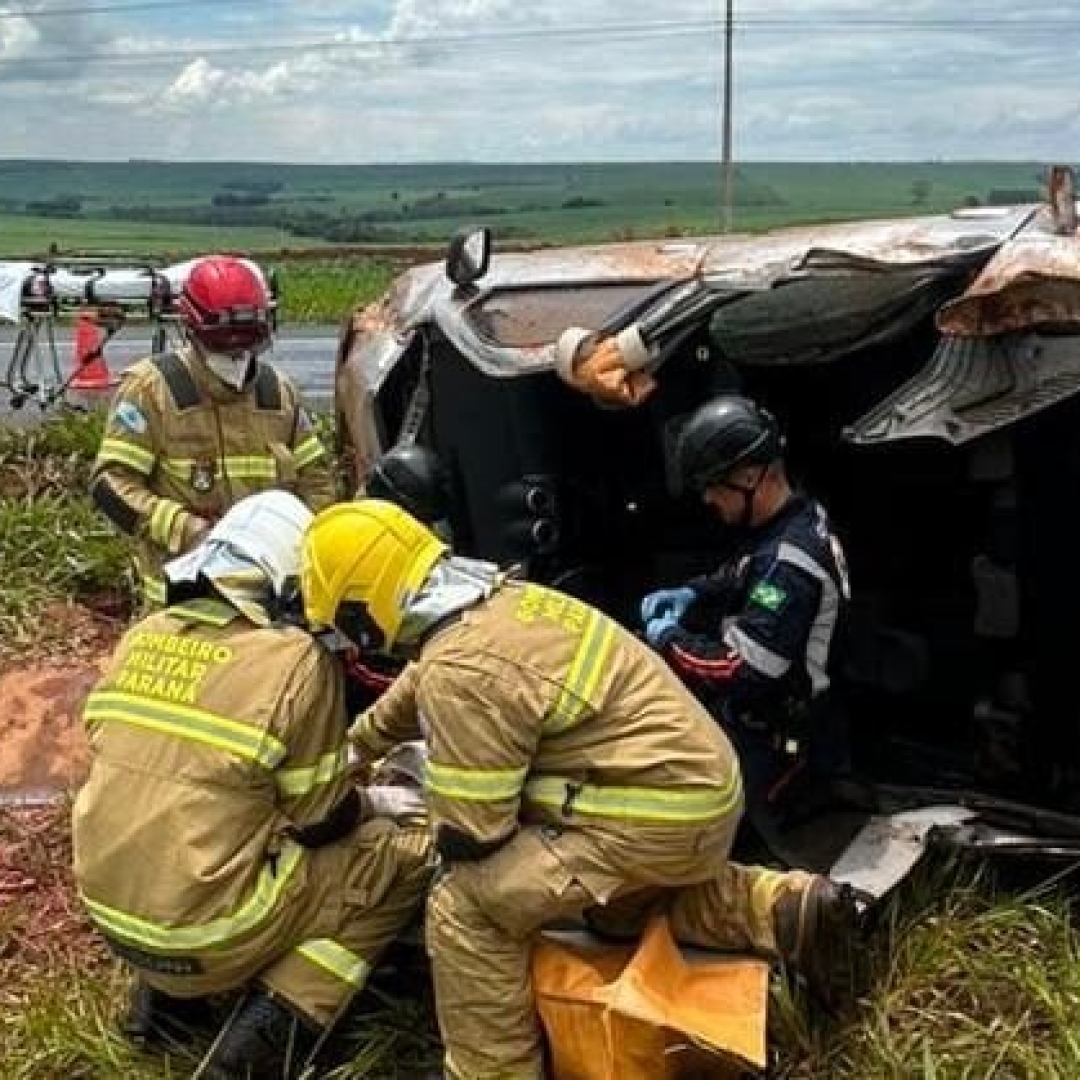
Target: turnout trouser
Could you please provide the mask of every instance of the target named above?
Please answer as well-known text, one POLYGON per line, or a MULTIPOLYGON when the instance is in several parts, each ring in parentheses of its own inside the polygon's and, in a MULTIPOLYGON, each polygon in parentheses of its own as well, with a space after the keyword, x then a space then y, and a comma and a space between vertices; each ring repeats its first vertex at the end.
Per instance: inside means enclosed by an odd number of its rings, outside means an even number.
POLYGON ((253 980, 259 981, 320 1027, 332 1024, 363 985, 375 961, 420 908, 435 866, 427 828, 404 828, 385 818, 366 822, 345 840, 303 853, 303 861, 278 909, 253 932, 223 947, 196 956, 200 970, 190 974, 167 974, 140 969, 140 975, 151 985, 174 996, 193 996, 231 989, 253 980))
POLYGON ((772 904, 794 879, 782 873, 732 864, 727 858, 739 817, 733 815, 711 824, 688 827, 600 825, 575 820, 568 826, 538 823, 524 827, 506 846, 484 861, 455 864, 432 889, 427 908, 427 940, 433 968, 439 1023, 446 1051, 445 1071, 452 1080, 542 1080, 541 1035, 530 982, 531 947, 539 928, 554 919, 583 916, 617 930, 639 930, 653 905, 663 903, 676 938, 687 944, 775 956, 772 904))

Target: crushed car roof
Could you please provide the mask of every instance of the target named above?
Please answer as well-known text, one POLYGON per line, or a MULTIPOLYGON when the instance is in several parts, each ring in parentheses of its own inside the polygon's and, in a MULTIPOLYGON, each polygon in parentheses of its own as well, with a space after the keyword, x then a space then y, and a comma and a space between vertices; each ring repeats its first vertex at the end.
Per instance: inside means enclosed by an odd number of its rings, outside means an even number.
POLYGON ((1080 390, 1080 286, 1080 244, 1074 230, 1063 236, 1060 221, 1048 205, 963 209, 947 215, 797 227, 769 233, 650 241, 497 253, 477 286, 459 290, 447 279, 442 261, 417 267, 401 275, 386 298, 355 313, 340 359, 358 367, 368 391, 375 392, 421 325, 434 323, 468 361, 495 378, 532 374, 554 368, 557 333, 572 324, 608 329, 608 318, 624 308, 663 302, 663 283, 696 282, 698 297, 671 316, 671 342, 679 342, 678 318, 701 321, 715 314, 714 333, 735 361, 748 364, 825 363, 896 336, 931 315, 941 336, 941 346, 919 384, 906 387, 849 428, 848 437, 856 443, 925 436, 963 442, 1080 390))

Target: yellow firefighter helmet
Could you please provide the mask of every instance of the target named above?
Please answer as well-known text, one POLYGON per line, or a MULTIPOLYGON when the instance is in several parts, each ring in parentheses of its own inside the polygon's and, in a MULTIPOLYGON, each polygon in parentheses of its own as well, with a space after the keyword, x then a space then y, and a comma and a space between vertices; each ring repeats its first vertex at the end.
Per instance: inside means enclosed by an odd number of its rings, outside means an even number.
POLYGON ((377 499, 364 499, 333 505, 316 515, 305 533, 301 557, 301 586, 308 623, 318 627, 333 626, 345 633, 343 606, 359 604, 382 636, 381 648, 388 650, 396 640, 408 600, 424 583, 434 564, 450 550, 433 532, 397 505, 377 499))

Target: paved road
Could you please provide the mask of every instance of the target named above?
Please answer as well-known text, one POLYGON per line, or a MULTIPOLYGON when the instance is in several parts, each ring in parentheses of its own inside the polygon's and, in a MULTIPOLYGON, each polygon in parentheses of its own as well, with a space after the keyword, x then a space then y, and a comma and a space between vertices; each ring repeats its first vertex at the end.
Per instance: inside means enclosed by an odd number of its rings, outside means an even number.
MULTIPOLYGON (((333 372, 338 332, 335 326, 306 326, 281 329, 271 357, 277 366, 292 376, 299 384, 307 400, 316 407, 325 408, 331 403, 333 372)), ((106 346, 106 358, 110 369, 114 374, 123 370, 147 354, 150 336, 144 326, 123 329, 106 346)), ((0 422, 24 418, 28 420, 40 413, 37 403, 28 402, 20 412, 11 413, 8 391, 0 385, 0 422)), ((57 350, 64 377, 70 373, 73 352, 71 327, 63 326, 57 330, 57 350)), ((15 327, 0 324, 0 383, 4 379, 15 339, 15 327)), ((108 398, 108 394, 87 394, 73 399, 80 404, 90 404, 108 398)))

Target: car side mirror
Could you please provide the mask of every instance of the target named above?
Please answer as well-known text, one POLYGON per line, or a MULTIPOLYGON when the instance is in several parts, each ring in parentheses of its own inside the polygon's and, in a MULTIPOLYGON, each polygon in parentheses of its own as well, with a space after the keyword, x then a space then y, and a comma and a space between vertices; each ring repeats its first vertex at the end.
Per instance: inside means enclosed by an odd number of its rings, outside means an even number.
POLYGON ((447 251, 445 267, 448 278, 459 287, 470 286, 483 277, 489 267, 491 252, 491 229, 486 227, 460 229, 450 240, 447 251))

